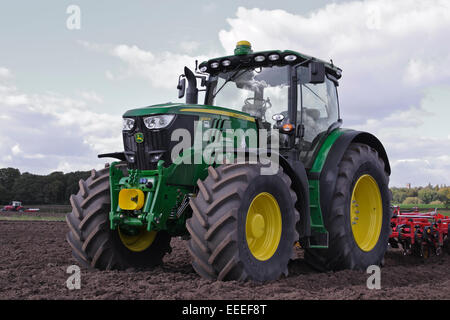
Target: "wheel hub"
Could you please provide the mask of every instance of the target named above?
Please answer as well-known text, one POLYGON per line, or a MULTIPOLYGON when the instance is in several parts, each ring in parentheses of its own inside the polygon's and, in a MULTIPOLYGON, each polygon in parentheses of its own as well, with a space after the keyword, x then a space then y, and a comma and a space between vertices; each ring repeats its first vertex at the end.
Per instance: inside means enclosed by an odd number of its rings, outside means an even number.
POLYGON ((281 212, 277 200, 269 193, 263 192, 255 196, 248 209, 246 220, 246 236, 247 244, 251 252, 256 259, 263 261, 270 259, 276 251, 281 238, 282 225, 281 212))
POLYGON ((255 239, 257 239, 264 235, 265 229, 265 224, 264 217, 260 214, 257 213, 252 216, 250 224, 251 233, 255 239))
POLYGON ((350 215, 352 232, 355 240, 360 249, 367 252, 373 249, 378 242, 379 237, 381 230, 383 213, 381 196, 378 185, 374 178, 366 173, 360 177, 355 184, 352 194, 352 197, 350 207, 350 215))

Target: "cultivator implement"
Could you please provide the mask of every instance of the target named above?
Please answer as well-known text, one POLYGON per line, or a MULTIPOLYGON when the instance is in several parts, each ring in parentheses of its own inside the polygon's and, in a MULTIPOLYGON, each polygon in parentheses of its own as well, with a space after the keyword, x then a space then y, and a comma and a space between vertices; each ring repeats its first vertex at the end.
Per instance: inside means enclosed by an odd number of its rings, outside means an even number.
POLYGON ((398 206, 393 208, 393 214, 391 221, 392 234, 390 236, 389 243, 392 248, 399 248, 399 244, 403 250, 403 255, 412 255, 427 258, 432 255, 441 255, 443 250, 450 254, 450 241, 449 237, 450 221, 450 217, 439 214, 436 210, 421 214, 417 208, 407 212, 402 212, 398 206))

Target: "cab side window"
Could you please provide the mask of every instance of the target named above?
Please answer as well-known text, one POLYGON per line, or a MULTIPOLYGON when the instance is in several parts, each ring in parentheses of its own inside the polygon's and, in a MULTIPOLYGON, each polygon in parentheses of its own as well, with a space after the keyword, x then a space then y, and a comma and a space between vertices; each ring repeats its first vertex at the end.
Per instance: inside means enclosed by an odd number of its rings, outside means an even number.
POLYGON ((298 110, 297 121, 303 125, 304 133, 301 144, 300 158, 308 169, 311 166, 314 159, 314 154, 319 145, 320 138, 327 131, 331 124, 335 123, 339 118, 339 111, 336 84, 326 76, 324 83, 314 84, 302 81, 304 79, 308 79, 308 69, 300 67, 298 77, 299 81, 298 90, 298 110))
MULTIPOLYGON (((304 135, 303 140, 307 143, 313 143, 314 139, 321 133, 327 130, 329 126, 338 120, 338 107, 336 87, 334 82, 326 77, 325 82, 317 84, 307 83, 299 83, 299 107, 301 107, 301 114, 296 118, 299 122, 301 121, 304 127, 304 135)), ((305 79, 306 77, 301 78, 302 74, 301 73, 299 79, 305 79)), ((307 72, 307 70, 302 70, 303 72, 307 72)))

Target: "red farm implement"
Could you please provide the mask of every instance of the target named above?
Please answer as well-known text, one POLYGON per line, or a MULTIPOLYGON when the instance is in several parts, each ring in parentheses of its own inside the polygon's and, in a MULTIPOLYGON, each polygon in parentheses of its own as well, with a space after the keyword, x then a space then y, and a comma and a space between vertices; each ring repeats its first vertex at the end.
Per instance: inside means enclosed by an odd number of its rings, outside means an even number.
POLYGON ((12 212, 10 211, 17 212, 36 212, 40 210, 39 208, 26 208, 22 206, 22 202, 18 201, 13 201, 8 205, 7 205, 0 209, 1 212, 12 212))
POLYGON ((449 236, 450 222, 450 218, 439 213, 435 210, 430 212, 422 213, 416 208, 412 211, 402 212, 398 206, 393 207, 393 215, 391 222, 392 233, 390 236, 389 243, 392 248, 397 248, 401 245, 404 255, 413 255, 426 258, 433 254, 440 255, 443 249, 450 254, 450 240, 449 236))

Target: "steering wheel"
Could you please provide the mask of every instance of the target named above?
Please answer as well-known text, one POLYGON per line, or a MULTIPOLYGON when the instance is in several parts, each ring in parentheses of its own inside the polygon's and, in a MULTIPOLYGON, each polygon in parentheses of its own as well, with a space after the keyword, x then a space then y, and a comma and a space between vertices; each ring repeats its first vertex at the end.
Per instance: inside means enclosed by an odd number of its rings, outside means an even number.
POLYGON ((258 98, 250 97, 246 99, 245 99, 244 103, 246 104, 244 105, 249 105, 253 104, 254 105, 256 101, 261 101, 262 103, 261 109, 262 108, 264 108, 264 110, 268 110, 267 109, 272 107, 272 104, 269 97, 266 99, 262 98, 258 98), (250 103, 250 101, 253 101, 253 103, 250 103))
POLYGON ((272 107, 272 105, 269 98, 265 99, 250 97, 245 99, 243 108, 242 106, 242 111, 248 113, 253 116, 256 117, 260 118, 266 121, 266 119, 265 114, 267 109, 272 107))

